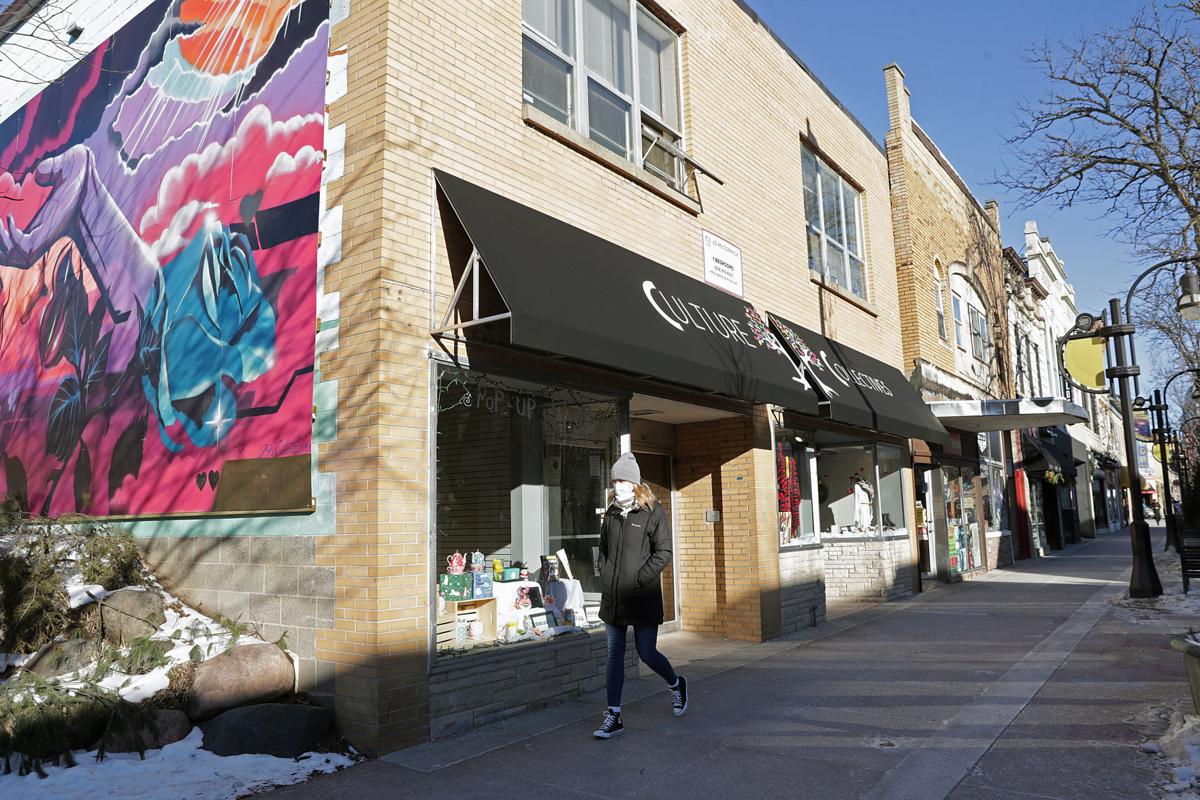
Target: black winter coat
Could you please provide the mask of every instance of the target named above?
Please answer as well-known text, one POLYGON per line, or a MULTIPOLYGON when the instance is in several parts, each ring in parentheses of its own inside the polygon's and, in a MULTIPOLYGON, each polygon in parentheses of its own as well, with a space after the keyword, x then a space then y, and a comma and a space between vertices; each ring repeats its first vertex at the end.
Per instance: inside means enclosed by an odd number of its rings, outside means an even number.
POLYGON ((624 517, 615 505, 609 507, 602 522, 600 542, 600 566, 602 591, 599 617, 607 623, 619 626, 638 625, 661 625, 664 619, 664 608, 659 576, 671 559, 671 533, 662 505, 656 502, 649 512, 637 505, 624 517))

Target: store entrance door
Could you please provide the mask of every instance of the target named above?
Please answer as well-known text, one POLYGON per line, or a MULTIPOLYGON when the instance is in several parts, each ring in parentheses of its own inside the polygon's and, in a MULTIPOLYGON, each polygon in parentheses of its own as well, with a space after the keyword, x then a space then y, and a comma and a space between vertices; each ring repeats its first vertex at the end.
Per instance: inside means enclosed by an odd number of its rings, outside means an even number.
MULTIPOLYGON (((674 537, 672 499, 672 458, 668 455, 634 452, 640 467, 643 481, 653 490, 663 507, 671 534, 672 550, 674 551, 674 537)), ((673 551, 671 561, 661 575, 661 580, 664 608, 664 624, 677 622, 677 597, 675 587, 675 555, 673 551)))
POLYGON ((1046 539, 1050 548, 1054 550, 1061 550, 1064 546, 1061 503, 1059 495, 1059 486, 1050 486, 1043 492, 1043 513, 1045 524, 1046 539))

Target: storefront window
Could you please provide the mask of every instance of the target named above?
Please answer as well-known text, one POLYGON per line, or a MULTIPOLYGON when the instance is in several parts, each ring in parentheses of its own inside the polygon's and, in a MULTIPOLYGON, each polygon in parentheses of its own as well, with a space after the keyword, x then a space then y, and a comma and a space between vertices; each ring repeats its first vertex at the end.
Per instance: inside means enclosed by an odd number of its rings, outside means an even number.
POLYGON ((966 572, 982 567, 982 545, 975 505, 972 470, 952 466, 943 466, 943 490, 947 523, 948 569, 951 574, 966 572))
POLYGON ((776 429, 776 454, 778 517, 778 529, 781 546, 810 544, 818 541, 813 516, 813 460, 811 448, 805 444, 798 432, 785 429, 776 429))
POLYGON ((620 398, 559 388, 446 367, 438 375, 436 463, 437 647, 440 654, 481 646, 521 641, 595 623, 599 598, 598 557, 601 509, 605 508, 608 470, 619 451, 620 398), (522 567, 528 570, 525 581, 520 579, 522 567))
POLYGON ((823 536, 862 536, 883 533, 893 533, 906 530, 907 518, 903 487, 904 454, 900 448, 888 445, 854 444, 821 447, 816 457, 819 528, 823 536))
POLYGON ((1003 462, 1002 435, 999 431, 981 435, 979 439, 981 460, 982 495, 984 510, 984 517, 989 531, 1008 531, 1007 472, 1003 462))
POLYGON ((878 445, 877 450, 879 481, 879 504, 882 529, 886 535, 907 529, 906 520, 907 505, 904 498, 903 483, 903 470, 905 463, 903 452, 900 448, 886 445, 878 445))

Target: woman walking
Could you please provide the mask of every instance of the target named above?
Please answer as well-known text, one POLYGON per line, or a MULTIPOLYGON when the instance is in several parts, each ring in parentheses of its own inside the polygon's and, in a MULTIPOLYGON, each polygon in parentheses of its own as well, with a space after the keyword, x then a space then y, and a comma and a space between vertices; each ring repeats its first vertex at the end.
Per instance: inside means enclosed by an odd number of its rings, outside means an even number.
POLYGON ((659 576, 671 559, 671 533, 662 507, 649 487, 642 482, 639 465, 632 453, 624 453, 611 469, 613 499, 604 516, 601 529, 600 558, 602 592, 600 616, 607 626, 607 708, 601 726, 593 733, 596 738, 608 739, 622 732, 621 703, 628 628, 633 626, 635 646, 642 661, 665 680, 671 692, 674 716, 682 716, 688 704, 686 679, 676 674, 669 661, 657 648, 658 628, 664 621, 663 602, 659 576))

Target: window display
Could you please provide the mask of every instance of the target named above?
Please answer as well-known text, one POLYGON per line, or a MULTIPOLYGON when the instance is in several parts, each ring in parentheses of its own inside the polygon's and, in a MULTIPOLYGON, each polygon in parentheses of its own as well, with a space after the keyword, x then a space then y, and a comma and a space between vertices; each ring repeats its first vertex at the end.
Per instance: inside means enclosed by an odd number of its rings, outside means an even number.
POLYGON ((778 529, 781 546, 800 545, 817 541, 813 511, 812 488, 814 484, 812 451, 795 432, 784 429, 776 429, 776 456, 778 511, 778 529))
POLYGON ((543 638, 594 625, 585 608, 598 602, 600 516, 606 503, 607 471, 619 450, 620 398, 444 367, 438 375, 435 533, 438 564, 443 565, 436 591, 438 653, 450 654, 478 647, 543 638))
POLYGON ((984 517, 989 531, 1008 531, 1007 473, 1003 462, 1002 435, 999 431, 980 435, 981 474, 984 517))
POLYGON ((817 488, 821 535, 838 536, 858 536, 904 532, 907 528, 907 505, 904 498, 903 473, 906 462, 904 451, 896 446, 880 444, 853 444, 821 447, 816 456, 817 488))
POLYGON ((951 466, 943 466, 943 488, 947 525, 948 569, 951 574, 966 572, 982 567, 982 544, 975 504, 972 470, 951 466))
POLYGON ((874 498, 875 463, 873 444, 862 445, 822 447, 817 456, 818 492, 821 531, 823 535, 840 535, 859 536, 877 532, 874 498))

